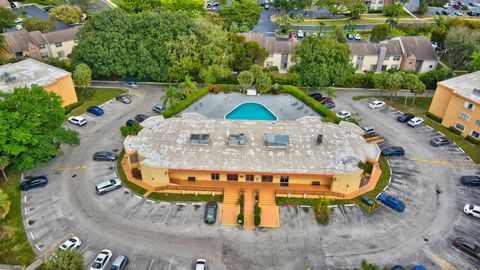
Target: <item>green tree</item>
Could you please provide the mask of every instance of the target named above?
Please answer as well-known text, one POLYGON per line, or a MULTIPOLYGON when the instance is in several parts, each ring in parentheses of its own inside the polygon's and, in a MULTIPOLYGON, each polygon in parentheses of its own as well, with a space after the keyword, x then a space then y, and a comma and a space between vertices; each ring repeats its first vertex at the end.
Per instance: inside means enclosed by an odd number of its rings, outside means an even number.
POLYGON ((83 14, 81 9, 80 8, 76 6, 66 5, 60 5, 60 6, 53 8, 49 13, 49 18, 56 21, 61 21, 68 25, 80 22, 81 19, 83 14))
POLYGON ((205 2, 202 0, 184 0, 180 1, 176 0, 122 0, 118 5, 121 9, 131 14, 147 12, 162 9, 168 11, 185 11, 192 14, 197 14, 204 13, 204 6, 205 2))
POLYGON ((242 28, 248 31, 252 29, 257 23, 260 17, 261 12, 261 8, 257 5, 256 1, 246 0, 234 0, 231 6, 223 6, 220 11, 219 14, 226 24, 227 28, 231 30, 231 25, 234 24, 238 27, 245 26, 242 28))
POLYGON ((391 27, 387 24, 381 24, 374 26, 372 29, 370 40, 374 42, 378 42, 384 40, 391 35, 391 27))
POLYGON ((323 197, 319 197, 316 202, 315 208, 316 218, 318 223, 323 225, 327 225, 329 222, 330 210, 328 207, 329 203, 330 205, 330 200, 327 198, 323 197))
POLYGON ((260 47, 257 42, 253 41, 245 42, 245 37, 234 33, 228 33, 228 39, 231 46, 229 53, 232 55, 232 60, 230 66, 232 70, 237 71, 248 70, 254 64, 258 64, 263 63, 268 55, 268 53, 265 49, 260 47))
POLYGON ((318 0, 316 3, 317 7, 320 8, 327 8, 330 12, 333 18, 334 18, 343 11, 343 5, 341 0, 318 0))
POLYGON ((23 20, 22 24, 24 28, 28 31, 39 31, 43 33, 50 31, 54 28, 54 21, 50 20, 44 20, 36 18, 27 18, 23 20))
POLYGON ((384 14, 389 17, 399 17, 402 13, 403 9, 403 5, 401 3, 397 3, 392 5, 391 5, 384 8, 383 11, 384 14))
POLYGON ((15 24, 16 14, 14 13, 10 10, 6 8, 2 7, 0 7, 0 33, 3 33, 5 30, 6 29, 14 26, 15 24))
POLYGON ((311 38, 303 40, 294 56, 294 61, 299 60, 299 64, 294 67, 295 71, 299 73, 304 84, 311 87, 326 87, 341 84, 355 71, 350 61, 350 49, 348 45, 340 43, 336 39, 316 38, 318 39, 311 38))
POLYGON ((249 70, 253 75, 254 76, 254 80, 256 80, 262 76, 264 75, 263 72, 263 68, 261 66, 254 64, 254 66, 253 64, 249 70))
POLYGON ((201 70, 199 76, 201 80, 205 83, 209 84, 218 83, 232 75, 232 71, 228 68, 218 65, 212 65, 208 67, 201 70))
POLYGON ((398 20, 399 20, 397 16, 391 16, 387 19, 386 23, 393 29, 395 29, 396 28, 398 24, 398 20))
POLYGON ((10 58, 10 55, 8 50, 8 46, 5 41, 5 37, 4 35, 0 35, 0 64, 5 62, 6 60, 10 58))
POLYGON ((304 20, 304 16, 301 14, 295 14, 293 17, 293 21, 297 26, 297 31, 298 29, 298 28, 300 25, 304 20))
POLYGON ((470 66, 472 70, 476 71, 480 71, 480 52, 474 52, 471 57, 470 66))
POLYGON ((281 33, 286 34, 288 33, 293 24, 293 21, 290 15, 286 14, 276 20, 275 22, 281 29, 281 33))
POLYGON ((262 93, 265 93, 271 90, 272 86, 272 85, 270 77, 264 74, 262 74, 262 75, 255 79, 255 86, 256 90, 262 93))
POLYGON ((369 263, 367 260, 363 259, 361 264, 362 270, 380 270, 380 267, 377 265, 369 263))
POLYGON ((84 269, 84 261, 82 255, 78 252, 74 250, 70 249, 65 251, 56 251, 50 260, 45 263, 46 268, 49 270, 80 270, 84 269))
POLYGON ((383 90, 386 90, 387 88, 387 84, 386 82, 389 75, 389 73, 382 73, 375 77, 374 78, 374 84, 375 88, 380 89, 380 97, 384 96, 383 95, 383 90))
POLYGON ((183 82, 179 83, 178 87, 181 89, 181 92, 188 96, 190 96, 194 94, 197 90, 196 82, 194 82, 191 80, 192 78, 188 76, 186 76, 183 82))
MULTIPOLYGON (((408 73, 407 75, 406 73, 402 80, 402 88, 409 90, 412 92, 418 87, 418 85, 420 82, 418 75, 412 73, 408 73)), ((408 96, 405 96, 405 107, 407 102, 408 96)))
POLYGON ((445 40, 448 33, 448 29, 446 27, 442 26, 438 26, 432 29, 431 38, 432 43, 436 43, 440 48, 444 48, 445 44, 445 40))
POLYGON ((322 29, 326 26, 326 23, 322 21, 319 21, 317 25, 317 29, 319 30, 319 33, 322 33, 322 29))
POLYGON ((68 4, 70 5, 77 6, 81 9, 83 13, 88 13, 92 12, 96 9, 98 9, 101 7, 100 6, 97 1, 93 0, 57 0, 59 4, 68 4))
POLYGON ((475 52, 480 50, 480 32, 476 31, 473 31, 463 27, 452 27, 448 33, 445 39, 445 46, 446 52, 445 57, 448 62, 452 65, 453 70, 460 66, 468 66, 468 61, 471 55, 475 52))
POLYGON ((255 78, 253 73, 249 71, 243 71, 241 72, 240 72, 237 78, 238 83, 241 85, 244 90, 246 90, 246 88, 252 85, 254 81, 255 78))
POLYGON ((335 98, 336 96, 336 88, 332 87, 328 87, 326 88, 327 96, 327 97, 331 98, 335 98))
POLYGON ((127 12, 132 14, 155 10, 161 7, 161 5, 160 0, 123 0, 119 2, 118 7, 127 12))
POLYGON ((413 94, 414 92, 414 96, 412 100, 412 106, 414 103, 417 95, 421 95, 425 93, 426 89, 426 87, 424 83, 420 81, 413 90, 412 88, 411 91, 413 94))
POLYGON ((163 105, 165 108, 168 103, 170 107, 175 105, 180 99, 180 97, 182 93, 177 89, 171 86, 169 86, 165 89, 165 93, 162 97, 161 100, 163 104, 163 105))
POLYGON ((355 30, 356 26, 356 24, 351 20, 350 19, 347 23, 346 25, 345 23, 344 29, 348 31, 346 32, 353 32, 355 30))
POLYGON ((358 20, 356 19, 361 19, 361 15, 367 11, 367 8, 364 0, 343 0, 343 5, 347 8, 350 13, 350 14, 351 19, 358 20))
POLYGON ((83 89, 83 93, 85 93, 86 88, 91 85, 92 79, 92 72, 88 65, 81 63, 76 66, 74 71, 73 74, 73 80, 76 86, 84 88, 83 89))
POLYGON ((397 71, 399 72, 392 73, 390 74, 386 77, 385 86, 388 91, 390 91, 390 98, 391 100, 394 94, 396 95, 401 88, 402 87, 403 79, 405 73, 401 71, 397 71))
POLYGON ((417 10, 416 9, 416 13, 420 15, 424 15, 428 10, 428 6, 426 2, 424 1, 420 1, 420 4, 417 10))
POLYGON ((11 202, 8 195, 4 191, 0 189, 0 220, 3 220, 8 214, 10 209, 11 203, 11 202))
POLYGON ((10 164, 10 159, 6 156, 0 156, 0 171, 2 172, 3 178, 6 180, 4 181, 8 181, 8 177, 5 171, 5 170, 10 164))
POLYGON ((344 34, 343 33, 342 29, 336 25, 332 25, 333 37, 335 39, 340 43, 346 43, 346 39, 344 34))
POLYGON ((60 96, 52 92, 45 91, 41 86, 34 85, 30 88, 15 88, 12 93, 0 93, 0 129, 0 155, 8 158, 11 163, 12 169, 19 171, 26 170, 34 168, 37 164, 47 162, 52 158, 62 153, 60 144, 78 145, 80 142, 77 131, 63 128, 62 125, 65 119, 65 114, 60 96))

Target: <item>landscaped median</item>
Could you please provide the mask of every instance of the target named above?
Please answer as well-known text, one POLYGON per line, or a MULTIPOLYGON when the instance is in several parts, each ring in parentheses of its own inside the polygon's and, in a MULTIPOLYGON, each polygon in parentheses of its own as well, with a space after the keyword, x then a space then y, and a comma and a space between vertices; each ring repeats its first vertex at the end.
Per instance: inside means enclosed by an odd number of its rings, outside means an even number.
POLYGON ((102 104, 112 99, 117 96, 124 94, 126 91, 122 89, 114 88, 87 88, 84 92, 84 90, 76 87, 76 91, 78 102, 69 105, 65 107, 66 114, 69 114, 77 116, 82 114, 86 112, 87 108, 91 106, 97 106, 102 104))

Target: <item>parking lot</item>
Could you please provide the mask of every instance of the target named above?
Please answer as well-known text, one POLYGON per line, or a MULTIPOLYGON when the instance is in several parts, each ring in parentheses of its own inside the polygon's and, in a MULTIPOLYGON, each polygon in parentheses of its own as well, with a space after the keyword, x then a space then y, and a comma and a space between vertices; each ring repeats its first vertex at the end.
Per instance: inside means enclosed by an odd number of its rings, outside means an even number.
POLYGON ((429 7, 427 14, 435 16, 464 16, 469 17, 473 16, 480 17, 480 0, 469 0, 468 1, 451 1, 450 3, 442 7, 429 7), (462 6, 465 6, 469 9, 465 10, 463 9, 462 6), (459 2, 462 4, 459 6, 459 2))
MULTIPOLYGON (((42 8, 40 8, 35 5, 29 4, 31 5, 26 5, 18 7, 13 9, 13 12, 17 14, 18 16, 22 16, 24 12, 25 14, 26 12, 25 17, 28 18, 37 18, 43 20, 49 20, 48 13, 49 12, 45 12, 42 8)), ((58 21, 55 24, 54 31, 57 31, 66 29, 70 28, 69 26, 62 22, 58 21)), ((18 30, 14 27, 7 29, 7 32, 17 31, 18 30)))

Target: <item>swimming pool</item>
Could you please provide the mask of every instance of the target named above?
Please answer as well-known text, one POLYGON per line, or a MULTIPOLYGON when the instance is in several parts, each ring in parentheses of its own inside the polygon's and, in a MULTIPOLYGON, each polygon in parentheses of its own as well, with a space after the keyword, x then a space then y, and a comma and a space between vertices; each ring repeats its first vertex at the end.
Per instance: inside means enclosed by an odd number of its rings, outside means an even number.
POLYGON ((264 106, 258 103, 244 103, 239 105, 231 111, 225 115, 225 119, 230 119, 251 120, 277 120, 278 118, 264 106))

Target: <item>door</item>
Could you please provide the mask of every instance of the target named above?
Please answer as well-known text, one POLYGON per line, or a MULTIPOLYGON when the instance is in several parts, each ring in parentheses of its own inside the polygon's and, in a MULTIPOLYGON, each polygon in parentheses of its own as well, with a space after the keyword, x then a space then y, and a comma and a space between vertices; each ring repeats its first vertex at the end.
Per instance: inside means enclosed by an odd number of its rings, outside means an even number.
POLYGON ((289 178, 288 176, 281 176, 280 179, 280 186, 288 186, 289 178))

